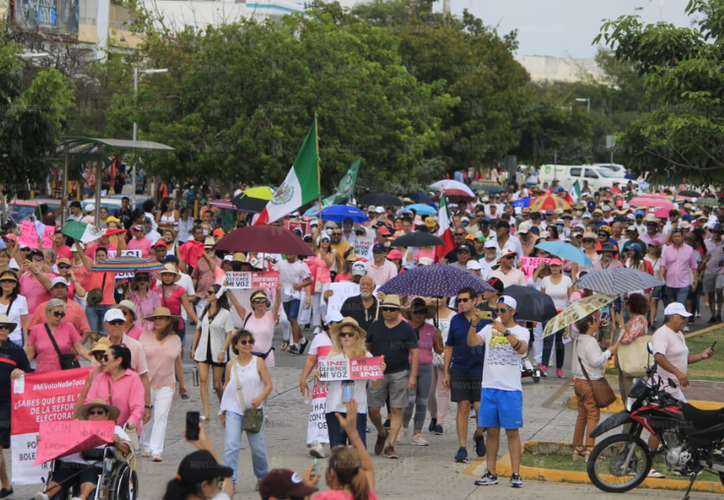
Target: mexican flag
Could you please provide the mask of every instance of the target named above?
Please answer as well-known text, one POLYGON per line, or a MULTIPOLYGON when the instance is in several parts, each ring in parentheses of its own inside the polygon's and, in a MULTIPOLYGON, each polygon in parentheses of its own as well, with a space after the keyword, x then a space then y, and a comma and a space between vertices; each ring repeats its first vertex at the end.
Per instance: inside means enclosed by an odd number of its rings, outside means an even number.
POLYGON ((64 224, 61 232, 65 235, 79 241, 84 244, 95 240, 99 238, 104 234, 105 230, 89 224, 77 221, 69 221, 64 224))
POLYGON ((323 200, 321 205, 325 206, 340 204, 353 197, 358 173, 361 161, 361 159, 357 159, 350 167, 344 177, 340 181, 335 194, 323 200))
POLYGON ((578 202, 581 193, 580 186, 578 180, 576 180, 572 186, 568 191, 568 194, 572 201, 573 202, 578 202))
POLYGON ((317 147, 316 115, 315 120, 308 132, 300 150, 291 169, 282 185, 277 189, 272 198, 266 205, 254 225, 272 223, 299 209, 303 205, 320 197, 320 187, 318 165, 319 157, 317 147))
POLYGON ((446 244, 436 247, 436 258, 437 262, 442 262, 444 256, 455 248, 454 239, 450 225, 450 216, 447 205, 447 198, 443 193, 440 198, 440 203, 438 211, 438 221, 439 229, 437 234, 446 244))

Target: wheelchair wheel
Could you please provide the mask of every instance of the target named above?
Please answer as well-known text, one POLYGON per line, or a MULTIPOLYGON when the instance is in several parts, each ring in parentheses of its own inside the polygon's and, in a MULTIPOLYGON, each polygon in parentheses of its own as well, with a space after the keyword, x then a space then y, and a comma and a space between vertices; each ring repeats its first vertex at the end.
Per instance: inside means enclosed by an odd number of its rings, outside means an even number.
POLYGON ((137 500, 138 496, 138 478, 136 472, 132 471, 131 467, 126 464, 123 466, 118 468, 112 472, 110 483, 109 497, 108 500, 137 500))

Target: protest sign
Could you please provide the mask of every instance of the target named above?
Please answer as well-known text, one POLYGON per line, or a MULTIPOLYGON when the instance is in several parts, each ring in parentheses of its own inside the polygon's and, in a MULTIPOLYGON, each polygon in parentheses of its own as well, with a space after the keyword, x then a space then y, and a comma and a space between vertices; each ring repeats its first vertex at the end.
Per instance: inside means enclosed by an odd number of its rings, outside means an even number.
POLYGON ((110 420, 92 421, 79 421, 67 420, 55 422, 42 422, 39 429, 37 450, 34 465, 39 465, 49 461, 83 451, 92 449, 113 442, 113 438, 115 426, 114 422, 110 420))
POLYGON ((531 278, 536 270, 543 262, 547 263, 551 260, 549 258, 529 257, 519 257, 519 268, 524 274, 527 279, 531 278))
POLYGON ((295 220, 285 219, 284 223, 284 227, 292 231, 296 228, 300 228, 303 234, 309 234, 310 222, 302 220, 295 220))
POLYGON ((12 381, 11 410, 11 454, 13 483, 17 485, 37 484, 42 482, 49 471, 50 464, 35 465, 37 446, 37 434, 43 422, 55 422, 73 419, 77 398, 81 391, 91 367, 70 370, 60 370, 34 374, 27 374, 12 381))
MULTIPOLYGON (((329 443, 329 437, 326 420, 326 400, 328 388, 319 386, 317 379, 314 379, 313 386, 312 397, 308 419, 307 440, 307 445, 310 446, 315 443, 329 443)), ((323 359, 327 356, 331 349, 331 342, 330 345, 319 345, 317 348, 318 361, 323 359)))
POLYGON ((43 248, 52 248, 52 237, 55 232, 55 226, 46 226, 36 221, 24 220, 21 225, 21 234, 18 238, 18 247, 27 247, 37 249, 38 232, 39 228, 42 232, 43 240, 42 238, 43 248))
POLYGON ((318 359, 319 379, 323 381, 362 380, 370 380, 381 379, 384 375, 380 366, 384 359, 381 357, 349 358, 338 357, 332 358, 318 359))
POLYGON ((341 312, 342 304, 350 297, 360 295, 359 285, 350 281, 348 282, 330 283, 328 290, 333 292, 332 296, 330 296, 328 300, 327 315, 331 312, 341 312))
POLYGON ((227 283, 227 288, 232 289, 277 289, 279 282, 279 272, 235 272, 231 271, 226 273, 227 283))
MULTIPOLYGON (((126 256, 140 258, 142 257, 142 249, 125 249, 120 251, 121 258, 122 257, 126 256)), ((135 273, 133 272, 129 272, 125 273, 116 273, 116 279, 130 279, 134 277, 135 273)))
POLYGON ((354 243, 354 250, 355 254, 359 257, 366 258, 370 249, 374 243, 374 238, 370 237, 363 237, 357 236, 354 243))

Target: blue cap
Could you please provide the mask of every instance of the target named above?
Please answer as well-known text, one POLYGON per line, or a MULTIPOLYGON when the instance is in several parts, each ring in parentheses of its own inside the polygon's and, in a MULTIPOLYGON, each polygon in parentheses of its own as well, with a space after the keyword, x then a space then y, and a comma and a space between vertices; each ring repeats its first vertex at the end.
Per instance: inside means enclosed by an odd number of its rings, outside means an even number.
POLYGON ((644 216, 645 214, 643 210, 636 210, 635 213, 636 216, 644 216))
POLYGON ((628 250, 632 250, 636 251, 641 252, 642 250, 641 246, 637 243, 632 243, 625 248, 628 250))
POLYGON ((562 186, 558 186, 557 191, 558 192, 564 192, 565 190, 562 186))
POLYGON ((682 220, 691 222, 693 219, 692 215, 686 214, 682 216, 682 220))

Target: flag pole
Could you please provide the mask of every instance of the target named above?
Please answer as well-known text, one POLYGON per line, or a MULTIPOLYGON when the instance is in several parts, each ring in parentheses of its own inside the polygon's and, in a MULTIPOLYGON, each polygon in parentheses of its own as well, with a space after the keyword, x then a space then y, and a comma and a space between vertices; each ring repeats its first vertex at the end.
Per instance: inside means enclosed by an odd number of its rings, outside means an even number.
POLYGON ((314 118, 315 134, 316 152, 316 156, 318 179, 318 189, 319 195, 318 199, 319 207, 319 219, 321 223, 322 217, 321 218, 322 211, 321 183, 321 171, 319 151, 319 143, 318 124, 317 120, 318 116, 315 112, 314 118))

